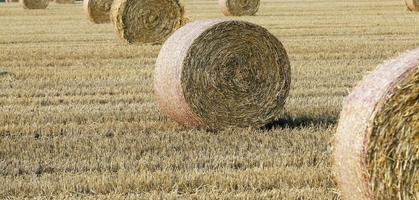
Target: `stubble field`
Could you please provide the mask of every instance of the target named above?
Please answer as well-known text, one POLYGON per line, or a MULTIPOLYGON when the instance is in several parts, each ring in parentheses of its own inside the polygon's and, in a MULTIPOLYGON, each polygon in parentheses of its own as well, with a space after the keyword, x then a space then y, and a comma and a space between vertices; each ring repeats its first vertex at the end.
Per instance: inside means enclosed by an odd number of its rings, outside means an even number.
MULTIPOLYGON (((407 12, 403 0, 263 0, 258 16, 235 18, 256 23, 266 28, 281 40, 288 51, 292 67, 292 87, 284 111, 277 121, 262 129, 232 129, 219 132, 185 129, 161 114, 153 99, 153 71, 155 61, 161 45, 126 45, 117 38, 111 25, 93 25, 87 20, 80 3, 73 5, 52 4, 45 10, 24 10, 16 3, 0 4, 0 199, 21 199, 25 198, 48 199, 228 199, 341 199, 332 172, 332 144, 343 99, 362 77, 383 61, 419 45, 419 14, 407 12)), ((185 4, 187 16, 193 20, 223 17, 215 0, 187 0, 185 4)))

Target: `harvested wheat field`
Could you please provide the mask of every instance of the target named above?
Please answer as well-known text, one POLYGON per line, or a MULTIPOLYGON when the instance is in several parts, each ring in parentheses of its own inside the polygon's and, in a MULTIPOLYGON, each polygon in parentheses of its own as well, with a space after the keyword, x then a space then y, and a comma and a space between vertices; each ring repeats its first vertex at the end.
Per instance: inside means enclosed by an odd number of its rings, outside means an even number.
MULTIPOLYGON (((258 199, 314 199, 342 199, 333 174, 333 140, 343 99, 362 78, 381 63, 419 45, 419 13, 406 11, 404 0, 298 0, 266 0, 261 2, 256 16, 228 18, 245 20, 262 26, 279 39, 287 51, 291 65, 291 89, 282 113, 275 122, 261 129, 231 129, 215 132, 186 128, 169 119, 158 109, 153 90, 154 67, 161 45, 129 45, 118 39, 112 24, 94 25, 87 19, 81 1, 74 4, 51 4, 44 10, 26 10, 18 3, 0 3, 0 199, 258 199)), ((218 18, 226 19, 215 0, 184 0, 185 14, 190 20, 218 18)))

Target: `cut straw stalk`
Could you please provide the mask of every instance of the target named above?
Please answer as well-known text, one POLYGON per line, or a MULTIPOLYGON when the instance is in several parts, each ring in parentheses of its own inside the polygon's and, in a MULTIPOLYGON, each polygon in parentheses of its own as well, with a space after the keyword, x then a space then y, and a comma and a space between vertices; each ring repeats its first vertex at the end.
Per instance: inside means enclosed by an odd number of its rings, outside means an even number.
POLYGON ((50 0, 20 0, 21 4, 22 4, 23 8, 28 9, 44 9, 48 7, 49 1, 50 0))
POLYGON ((257 12, 259 8, 260 2, 260 0, 219 0, 219 5, 224 15, 229 16, 248 16, 255 15, 257 12))
POLYGON ((406 5, 408 10, 413 11, 419 11, 419 0, 405 0, 406 5))
POLYGON ((286 51, 280 41, 265 29, 257 25, 241 21, 205 20, 190 23, 175 32, 164 44, 156 61, 155 78, 155 91, 161 111, 165 113, 171 118, 184 126, 205 128, 213 130, 222 129, 229 127, 260 127, 272 121, 279 116, 289 92, 291 78, 290 65, 286 51))
POLYGON ((84 3, 83 1, 85 12, 86 12, 88 17, 92 22, 97 24, 106 23, 110 23, 110 12, 113 1, 114 0, 84 0, 84 3))
POLYGON ((176 30, 184 24, 184 9, 178 0, 115 0, 112 7, 111 14, 111 18, 118 36, 128 43, 162 43, 176 30))
POLYGON ((336 174, 343 198, 349 200, 355 199, 359 200, 414 199, 419 196, 419 178, 418 174, 419 160, 419 58, 419 48, 380 66, 360 83, 346 99, 340 119, 336 136, 335 165, 336 174))

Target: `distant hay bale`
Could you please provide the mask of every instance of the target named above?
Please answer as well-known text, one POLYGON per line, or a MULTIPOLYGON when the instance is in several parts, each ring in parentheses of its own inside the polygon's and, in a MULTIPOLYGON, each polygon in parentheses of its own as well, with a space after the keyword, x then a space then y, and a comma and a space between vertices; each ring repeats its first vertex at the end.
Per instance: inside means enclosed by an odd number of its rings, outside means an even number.
POLYGON ((60 4, 72 4, 76 1, 74 0, 54 0, 55 3, 60 4))
POLYGON ((48 7, 49 1, 50 0, 20 0, 20 1, 23 6, 23 8, 28 9, 44 9, 48 7))
POLYGON ((178 0, 141 0, 136 1, 130 0, 115 0, 112 7, 111 14, 111 19, 119 37, 129 43, 162 43, 176 30, 184 24, 184 9, 178 0))
POLYGON ((265 29, 257 25, 241 21, 204 20, 189 23, 174 33, 163 45, 156 62, 154 87, 160 109, 171 118, 184 126, 204 128, 215 130, 223 129, 229 127, 261 127, 274 120, 281 112, 290 88, 291 77, 290 63, 285 49, 279 40, 265 29))
POLYGON ((408 10, 413 11, 419 11, 419 0, 405 0, 406 5, 408 10))
POLYGON ((229 16, 248 16, 255 15, 257 12, 259 8, 260 2, 260 0, 219 0, 219 5, 224 15, 229 16))
POLYGON ((94 23, 100 24, 103 23, 110 23, 110 12, 113 0, 84 0, 84 7, 85 11, 87 14, 89 19, 94 23))
POLYGON ((336 176, 344 199, 371 200, 414 199, 419 196, 419 115, 419 48, 405 54, 379 67, 362 81, 345 100, 338 127, 336 138, 335 160, 336 164, 336 176))

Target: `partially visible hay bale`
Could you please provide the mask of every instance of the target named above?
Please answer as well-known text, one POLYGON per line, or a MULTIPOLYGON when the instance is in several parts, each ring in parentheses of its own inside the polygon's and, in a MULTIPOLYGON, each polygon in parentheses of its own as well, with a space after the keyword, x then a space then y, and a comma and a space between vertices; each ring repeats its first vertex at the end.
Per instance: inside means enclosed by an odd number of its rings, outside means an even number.
POLYGON ((406 5, 408 10, 413 11, 419 11, 419 0, 405 0, 406 5))
POLYGON ((228 16, 232 15, 233 16, 254 15, 256 14, 259 8, 260 2, 260 0, 219 0, 219 5, 224 15, 228 16))
POLYGON ((286 51, 280 41, 265 29, 257 25, 240 21, 204 20, 189 23, 174 33, 163 45, 156 62, 154 88, 161 111, 165 113, 171 118, 181 124, 190 127, 201 127, 213 130, 223 129, 227 127, 260 127, 274 120, 281 112, 290 89, 290 65, 286 51))
POLYGON ((111 14, 111 19, 119 37, 129 43, 163 43, 172 33, 183 25, 184 7, 176 0, 115 0, 112 7, 111 14))
POLYGON ((337 179, 344 199, 371 200, 416 199, 419 195, 419 84, 419 48, 381 66, 362 81, 345 100, 336 136, 336 143, 335 158, 337 179))
POLYGON ((76 1, 74 0, 54 0, 55 3, 60 4, 72 4, 76 1))
POLYGON ((110 12, 113 0, 84 0, 84 8, 88 16, 91 21, 98 24, 103 23, 108 23, 111 21, 110 18, 110 12))
POLYGON ((43 9, 47 8, 48 4, 49 4, 49 0, 20 0, 21 3, 25 9, 43 9))

